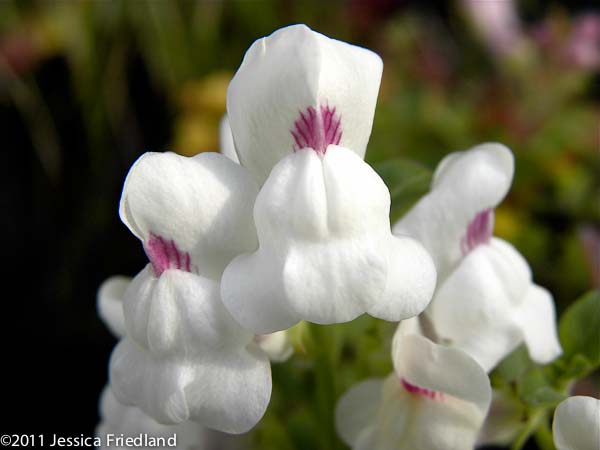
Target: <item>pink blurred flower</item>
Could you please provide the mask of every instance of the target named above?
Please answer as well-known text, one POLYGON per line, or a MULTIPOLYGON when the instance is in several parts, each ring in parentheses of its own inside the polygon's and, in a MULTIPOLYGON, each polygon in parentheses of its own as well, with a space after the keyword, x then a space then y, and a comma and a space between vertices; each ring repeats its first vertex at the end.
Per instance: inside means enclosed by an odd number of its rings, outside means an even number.
POLYGON ((522 37, 522 27, 516 9, 514 0, 461 0, 462 7, 470 17, 481 36, 487 45, 496 56, 506 56, 514 51, 522 37))
POLYGON ((595 70, 600 68, 600 14, 588 13, 576 18, 573 22, 572 27, 565 46, 563 50, 563 56, 566 62, 574 65, 580 68, 590 70, 595 70))

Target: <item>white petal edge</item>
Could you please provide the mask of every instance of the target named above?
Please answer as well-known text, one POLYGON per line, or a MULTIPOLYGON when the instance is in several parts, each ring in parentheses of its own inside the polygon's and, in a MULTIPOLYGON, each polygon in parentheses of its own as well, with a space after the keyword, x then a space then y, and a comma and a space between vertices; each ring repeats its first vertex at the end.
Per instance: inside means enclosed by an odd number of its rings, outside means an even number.
POLYGON ((554 360, 562 354, 562 349, 558 338, 555 305, 551 294, 545 289, 537 285, 531 285, 518 314, 518 320, 520 324, 530 356, 533 361, 542 364, 546 364, 554 360))
POLYGON ((112 276, 103 282, 98 290, 97 301, 97 308, 98 314, 104 323, 114 336, 119 338, 125 335, 125 323, 123 309, 123 302, 124 294, 131 281, 131 277, 119 276, 112 276))
POLYGON ((353 386, 339 399, 336 407, 335 416, 336 431, 345 443, 351 447, 353 447, 357 441, 361 432, 370 424, 374 423, 382 400, 383 380, 374 378, 365 380, 353 386))
POLYGON ((222 118, 220 122, 219 129, 219 139, 220 153, 232 160, 234 162, 239 164, 239 160, 236 152, 230 125, 229 120, 226 114, 222 118))
POLYGON ((581 396, 574 396, 565 400, 559 405, 555 411, 553 425, 553 434, 554 442, 558 450, 596 450, 600 448, 600 400, 591 397, 581 396))
POLYGON ((368 311, 369 315, 385 320, 396 322, 416 316, 423 312, 430 302, 434 293, 436 285, 436 271, 432 258, 422 245, 412 238, 391 236, 386 246, 389 255, 386 287, 384 293, 368 311))

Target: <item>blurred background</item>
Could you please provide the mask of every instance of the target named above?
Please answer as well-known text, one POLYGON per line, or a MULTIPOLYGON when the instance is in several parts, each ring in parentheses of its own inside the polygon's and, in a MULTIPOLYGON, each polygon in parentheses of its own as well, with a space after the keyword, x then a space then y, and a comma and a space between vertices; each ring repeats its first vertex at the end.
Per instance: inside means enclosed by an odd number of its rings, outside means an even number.
MULTIPOLYGON (((0 6, 0 120, 4 142, 0 167, 4 263, 6 268, 2 334, 2 384, 5 394, 2 432, 54 433, 91 435, 97 422, 97 398, 107 379, 107 361, 115 341, 96 316, 96 290, 102 281, 113 274, 135 275, 146 263, 141 245, 117 218, 121 185, 132 162, 145 151, 172 150, 185 155, 218 150, 218 123, 225 110, 226 87, 250 43, 284 25, 303 22, 326 35, 373 49, 383 57, 385 69, 367 158, 390 185, 394 202, 392 214, 396 219, 426 188, 431 171, 447 152, 465 149, 483 141, 501 141, 516 153, 516 177, 511 192, 496 213, 496 233, 516 245, 530 263, 536 281, 554 293, 559 313, 586 290, 600 286, 600 10, 594 1, 492 1, 416 2, 395 0, 279 1, 0 1, 0 6), (415 195, 396 197, 393 188, 404 179, 392 166, 398 158, 415 166, 409 175, 415 195)), ((320 448, 310 437, 315 418, 301 393, 312 388, 310 364, 299 359, 294 364, 307 370, 274 366, 274 394, 270 411, 253 436, 261 448, 320 448)), ((389 371, 389 352, 371 349, 381 343, 379 326, 361 318, 345 330, 349 336, 362 336, 356 347, 342 351, 367 354, 347 375, 341 367, 334 393, 343 391, 351 380, 389 371)))

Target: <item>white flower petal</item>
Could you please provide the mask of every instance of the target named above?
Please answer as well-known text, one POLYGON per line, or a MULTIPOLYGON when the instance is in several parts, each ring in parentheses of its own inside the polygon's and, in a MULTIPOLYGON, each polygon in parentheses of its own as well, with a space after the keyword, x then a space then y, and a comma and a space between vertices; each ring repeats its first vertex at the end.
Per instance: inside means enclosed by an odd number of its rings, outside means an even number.
POLYGON ((337 403, 335 415, 336 430, 339 435, 346 444, 353 447, 357 441, 361 432, 373 422, 378 412, 382 399, 383 379, 368 379, 355 385, 344 394, 337 403))
POLYGON ((523 334, 518 320, 519 310, 531 285, 530 270, 520 255, 506 243, 494 238, 490 244, 480 246, 467 255, 453 273, 439 286, 429 307, 426 312, 440 338, 450 345, 461 349, 477 360, 482 367, 489 371, 523 341, 523 334))
POLYGON ((423 389, 444 394, 474 404, 481 415, 481 424, 488 410, 491 400, 491 389, 489 379, 481 366, 466 353, 458 349, 439 345, 420 335, 405 335, 394 349, 393 359, 396 375, 411 384, 423 389))
POLYGON ((125 405, 137 406, 159 423, 171 425, 183 422, 190 419, 189 408, 186 401, 184 389, 193 376, 192 368, 181 364, 176 360, 171 360, 153 357, 149 351, 126 336, 120 341, 112 352, 109 369, 110 381, 111 388, 118 400, 125 405))
POLYGON ((188 356, 201 355, 210 350, 215 351, 232 346, 245 345, 253 340, 253 335, 248 331, 242 329, 233 319, 219 298, 219 284, 213 280, 179 270, 168 270, 156 279, 149 264, 145 269, 136 276, 125 293, 124 311, 128 333, 139 345, 147 348, 157 355, 170 356, 174 354, 188 356))
POLYGON ((378 301, 391 302, 392 295, 399 294, 396 305, 386 305, 376 312, 382 316, 403 317, 412 311, 424 308, 432 289, 432 268, 412 267, 408 270, 406 260, 425 265, 432 265, 420 247, 408 243, 408 239, 395 245, 389 227, 389 193, 380 177, 354 153, 341 147, 329 146, 324 156, 307 149, 293 153, 277 164, 258 196, 255 207, 255 218, 260 244, 258 251, 238 257, 225 269, 221 285, 223 301, 237 320, 246 327, 261 334, 288 328, 301 319, 322 324, 350 321, 374 307, 378 301), (407 255, 396 254, 388 258, 391 246, 407 255), (422 289, 422 292, 410 292, 403 285, 409 288, 422 289), (398 270, 390 266, 400 261, 398 270))
POLYGON ((204 448, 204 444, 207 440, 208 431, 194 422, 186 422, 173 426, 159 424, 136 407, 122 405, 116 398, 109 387, 105 387, 101 395, 100 404, 100 410, 101 422, 96 429, 96 435, 102 439, 102 445, 100 449, 118 448, 108 441, 107 435, 131 437, 137 437, 142 434, 152 437, 168 439, 176 436, 177 447, 172 447, 178 449, 195 448, 204 448))
POLYGON ((490 143, 477 146, 468 151, 449 154, 439 165, 433 179, 431 192, 422 198, 393 228, 394 234, 406 234, 419 240, 431 254, 435 262, 440 281, 448 275, 465 253, 465 240, 468 236, 469 226, 479 214, 492 209, 497 206, 507 193, 513 177, 514 163, 512 154, 509 149, 500 144, 490 143))
POLYGON ((558 406, 555 412, 553 426, 553 432, 554 442, 558 450, 596 450, 600 448, 600 400, 591 397, 579 396, 575 396, 567 399, 558 406))
POLYGON ((258 422, 266 410, 271 392, 270 366, 266 355, 252 344, 245 349, 226 348, 220 351, 206 352, 202 355, 185 358, 167 358, 157 357, 127 337, 116 346, 111 358, 110 371, 111 386, 118 400, 126 404, 136 405, 160 423, 175 424, 190 420, 214 429, 235 434, 246 432, 258 422))
POLYGON ((545 289, 536 285, 531 285, 530 289, 525 298, 517 317, 521 327, 530 356, 536 362, 544 364, 548 363, 552 361, 562 354, 562 349, 558 340, 555 307, 551 294, 545 289))
POLYGON ((482 246, 484 253, 494 268, 497 276, 503 284, 509 298, 516 305, 522 305, 525 297, 529 292, 532 282, 532 274, 528 263, 513 245, 499 238, 493 237, 488 246, 482 246))
POLYGON ((268 334, 256 335, 254 340, 261 350, 264 351, 272 362, 285 362, 293 354, 294 348, 286 330, 268 334))
POLYGON ((227 108, 238 156, 242 164, 255 174, 261 182, 267 178, 271 170, 280 159, 298 149, 305 147, 307 142, 319 141, 315 146, 321 147, 327 143, 338 144, 350 149, 363 158, 370 134, 383 66, 381 58, 371 51, 329 38, 311 30, 304 25, 293 25, 276 31, 272 34, 253 43, 229 86, 227 94, 227 108), (303 127, 301 113, 305 114, 303 127), (311 136, 302 137, 305 132, 311 136))
POLYGON ((234 318, 246 328, 253 330, 256 334, 266 334, 290 328, 299 320, 287 307, 285 303, 286 299, 280 297, 276 294, 284 291, 281 280, 282 276, 269 252, 259 250, 255 253, 242 255, 234 259, 227 267, 223 275, 221 286, 221 296, 224 303, 234 318))
POLYGON ((247 348, 242 350, 233 359, 230 355, 220 354, 208 364, 204 363, 201 371, 186 388, 186 394, 190 403, 191 418, 211 428, 234 434, 242 433, 251 429, 262 417, 269 403, 271 392, 271 377, 269 361, 265 354, 251 343, 247 348))
POLYGON ((239 160, 236 152, 230 125, 229 120, 226 114, 222 118, 219 127, 219 143, 221 155, 222 154, 226 156, 233 161, 239 164, 239 160))
POLYGON ((169 268, 179 268, 214 278, 219 276, 227 263, 236 255, 256 248, 255 230, 252 218, 252 208, 257 192, 256 184, 244 169, 227 158, 215 153, 202 153, 190 158, 170 153, 146 153, 139 158, 130 170, 124 185, 120 207, 121 219, 137 237, 144 241, 146 251, 159 273, 169 268))
POLYGON ((398 326, 393 337, 392 342, 392 355, 396 355, 396 346, 401 345, 403 337, 407 335, 415 334, 419 335, 423 335, 423 334, 420 322, 420 316, 412 317, 412 318, 401 321, 398 326))
POLYGON ((124 293, 131 281, 131 278, 122 276, 113 276, 103 282, 98 291, 97 302, 97 306, 98 314, 112 334, 116 337, 122 337, 125 333, 125 324, 123 310, 123 301, 124 293))
POLYGON ((435 267, 430 255, 421 244, 411 238, 401 236, 394 237, 388 241, 388 273, 386 287, 384 293, 374 306, 367 311, 371 316, 390 321, 399 321, 419 315, 428 305, 433 295, 436 284, 436 274, 435 267))

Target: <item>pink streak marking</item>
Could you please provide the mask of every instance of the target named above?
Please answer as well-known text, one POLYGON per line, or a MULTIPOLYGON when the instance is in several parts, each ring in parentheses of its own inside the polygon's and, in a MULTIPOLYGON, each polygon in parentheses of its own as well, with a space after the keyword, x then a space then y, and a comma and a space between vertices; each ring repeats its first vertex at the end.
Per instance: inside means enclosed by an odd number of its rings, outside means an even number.
POLYGON ((409 393, 421 395, 434 400, 441 400, 444 398, 444 394, 441 392, 434 391, 427 389, 419 387, 408 382, 405 378, 401 378, 401 384, 409 393))
POLYGON ((190 256, 188 252, 184 253, 184 257, 185 263, 184 262, 185 267, 185 271, 190 272, 191 272, 190 261, 190 256))
POLYGON ((482 244, 488 243, 493 233, 494 219, 494 214, 492 209, 486 209, 476 215, 472 221, 468 225, 466 234, 461 240, 460 245, 463 256, 467 254, 479 245, 482 244))
POLYGON ((336 107, 329 107, 329 105, 320 105, 318 112, 311 105, 304 111, 299 112, 300 116, 294 123, 294 129, 290 130, 295 142, 294 151, 306 148, 310 148, 319 153, 324 155, 329 144, 339 145, 342 136, 341 121, 340 115, 336 113, 336 107))
POLYGON ((173 240, 167 241, 160 236, 150 233, 150 236, 144 245, 144 249, 153 267, 155 273, 158 278, 165 270, 172 269, 184 270, 191 273, 191 259, 189 253, 181 251, 173 240))
POLYGON ((172 251, 171 254, 174 255, 176 266, 177 269, 181 269, 181 258, 178 250, 173 240, 171 240, 170 243, 170 247, 172 251))

